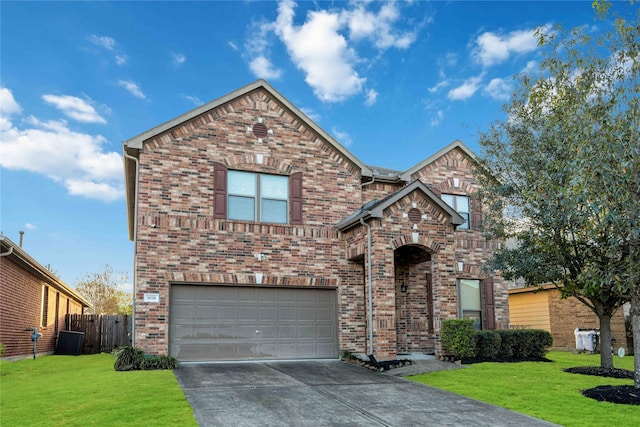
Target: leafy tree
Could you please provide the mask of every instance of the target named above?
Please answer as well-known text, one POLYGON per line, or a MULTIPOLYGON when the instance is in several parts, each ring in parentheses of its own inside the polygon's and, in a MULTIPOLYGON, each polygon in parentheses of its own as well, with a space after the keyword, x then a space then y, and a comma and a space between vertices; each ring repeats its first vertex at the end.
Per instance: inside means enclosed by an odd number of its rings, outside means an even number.
MULTIPOLYGON (((630 299, 635 342, 635 385, 640 389, 640 288, 638 268, 638 255, 640 187, 640 156, 638 95, 640 91, 640 30, 639 9, 633 8, 631 21, 618 18, 613 28, 596 39, 583 27, 565 33, 560 28, 538 35, 544 56, 537 72, 518 76, 516 89, 505 109, 507 120, 494 123, 489 131, 480 137, 483 153, 478 177, 485 189, 483 196, 492 207, 485 223, 487 234, 513 243, 495 252, 494 265, 508 279, 523 278, 528 286, 555 282, 564 297, 574 296, 596 313, 600 321, 602 367, 612 367, 610 320, 613 312, 630 299), (492 171, 492 177, 482 171, 492 171)), ((598 3, 596 8, 606 14, 610 6, 598 3)))
POLYGON ((122 283, 128 280, 126 275, 121 275, 115 278, 112 266, 106 265, 104 271, 99 273, 88 274, 82 279, 76 283, 75 288, 80 294, 93 304, 93 308, 86 311, 89 314, 131 314, 132 310, 132 296, 124 291, 122 283))

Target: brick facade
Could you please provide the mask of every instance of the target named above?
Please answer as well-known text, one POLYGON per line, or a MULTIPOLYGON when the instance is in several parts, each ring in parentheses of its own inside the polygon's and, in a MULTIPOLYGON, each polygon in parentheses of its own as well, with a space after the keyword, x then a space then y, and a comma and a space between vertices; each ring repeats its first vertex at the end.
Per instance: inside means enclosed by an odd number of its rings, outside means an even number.
POLYGON ((2 358, 17 359, 31 356, 33 352, 33 343, 30 338, 31 332, 24 330, 28 328, 37 327, 42 336, 37 343, 38 354, 50 354, 54 352, 59 331, 64 329, 66 314, 82 314, 84 306, 88 306, 88 302, 75 294, 38 264, 23 251, 5 238, 3 242, 3 253, 6 247, 13 247, 10 255, 0 257, 0 342, 7 348, 2 358), (46 308, 46 320, 44 314, 46 308))
MULTIPOLYGON (((394 358, 398 352, 438 352, 440 320, 458 316, 457 277, 484 279, 482 267, 490 254, 490 245, 482 239, 477 229, 457 232, 435 191, 450 190, 454 178, 462 183, 452 191, 469 196, 476 188, 472 175, 473 154, 460 143, 451 144, 450 151, 417 169, 409 179, 380 179, 370 170, 262 80, 125 142, 125 153, 137 159, 139 167, 130 159, 126 163, 130 236, 136 242, 135 296, 135 345, 151 353, 168 354, 169 338, 171 284, 187 283, 208 285, 317 287, 337 289, 338 345, 341 350, 357 353, 368 352, 367 289, 368 259, 371 259, 374 351, 379 360, 394 358), (218 214, 216 177, 216 168, 287 176, 302 173, 302 224, 273 224, 230 220, 218 214), (417 189, 387 206, 380 218, 365 218, 371 229, 372 251, 367 252, 367 228, 360 223, 341 230, 336 226, 373 199, 386 199, 418 179, 435 192, 417 189), (413 208, 427 215, 415 228, 405 215, 413 208), (160 303, 144 302, 144 294, 159 293, 160 303), (431 284, 433 301, 426 298, 428 277, 431 284), (464 271, 456 271, 457 262, 464 259, 464 271)), ((495 316, 498 327, 506 327, 508 316, 506 289, 498 278, 494 282, 495 316)))

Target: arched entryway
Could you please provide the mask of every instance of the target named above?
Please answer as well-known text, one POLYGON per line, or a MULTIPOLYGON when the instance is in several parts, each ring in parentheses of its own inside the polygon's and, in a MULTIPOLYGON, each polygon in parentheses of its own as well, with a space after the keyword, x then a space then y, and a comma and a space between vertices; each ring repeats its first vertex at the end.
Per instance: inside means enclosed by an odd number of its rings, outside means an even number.
POLYGON ((434 332, 432 278, 431 272, 432 264, 432 251, 427 247, 417 244, 402 245, 394 250, 395 290, 396 314, 396 338, 398 355, 418 352, 423 353, 434 353, 434 342, 433 338, 434 332))

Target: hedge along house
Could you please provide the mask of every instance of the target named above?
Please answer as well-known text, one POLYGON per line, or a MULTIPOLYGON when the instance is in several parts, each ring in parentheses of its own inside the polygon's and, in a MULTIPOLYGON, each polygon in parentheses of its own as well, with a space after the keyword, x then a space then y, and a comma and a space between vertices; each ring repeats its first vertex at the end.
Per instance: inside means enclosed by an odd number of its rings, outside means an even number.
POLYGON ((443 318, 470 317, 482 328, 506 328, 508 321, 507 287, 499 277, 486 277, 483 268, 491 253, 492 244, 480 236, 481 207, 474 194, 478 188, 473 177, 474 154, 458 140, 404 173, 365 165, 266 82, 261 79, 124 142, 129 235, 135 246, 134 344, 151 353, 172 355, 183 361, 337 358, 341 351, 374 355, 384 361, 409 352, 440 352, 439 329, 443 318))
POLYGON ((82 314, 86 307, 90 307, 91 303, 72 289, 34 259, 21 247, 5 236, 0 235, 0 343, 5 345, 4 359, 14 360, 33 356, 33 343, 30 338, 32 331, 27 328, 35 328, 42 334, 37 343, 37 354, 51 354, 55 351, 59 332, 65 328, 65 314, 82 314))

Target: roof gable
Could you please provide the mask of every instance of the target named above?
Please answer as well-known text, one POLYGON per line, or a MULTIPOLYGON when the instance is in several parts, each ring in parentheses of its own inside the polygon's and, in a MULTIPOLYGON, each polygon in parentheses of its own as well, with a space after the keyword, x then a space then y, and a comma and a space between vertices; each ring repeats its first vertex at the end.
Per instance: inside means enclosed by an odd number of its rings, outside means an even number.
POLYGON ((458 149, 462 151, 475 162, 477 162, 477 157, 461 140, 456 140, 440 150, 431 156, 422 161, 406 171, 399 178, 407 182, 411 181, 411 176, 415 173, 432 163, 451 151, 458 149))
POLYGON ((377 218, 382 218, 384 210, 406 196, 414 191, 419 191, 430 200, 442 211, 451 218, 451 224, 456 226, 464 223, 466 221, 459 214, 418 179, 410 184, 400 189, 379 201, 372 201, 366 204, 358 211, 339 222, 336 226, 340 231, 345 231, 360 222, 360 219, 377 218))
POLYGON ((335 139, 327 133, 305 114, 290 102, 263 79, 254 82, 196 108, 125 141, 124 144, 124 149, 134 149, 141 150, 145 142, 186 123, 208 112, 249 93, 256 90, 261 89, 265 91, 301 122, 322 138, 341 155, 353 163, 360 169, 363 176, 372 176, 370 168, 366 165, 335 139))

